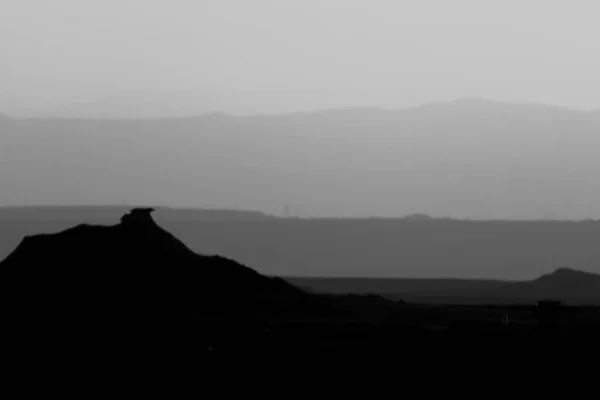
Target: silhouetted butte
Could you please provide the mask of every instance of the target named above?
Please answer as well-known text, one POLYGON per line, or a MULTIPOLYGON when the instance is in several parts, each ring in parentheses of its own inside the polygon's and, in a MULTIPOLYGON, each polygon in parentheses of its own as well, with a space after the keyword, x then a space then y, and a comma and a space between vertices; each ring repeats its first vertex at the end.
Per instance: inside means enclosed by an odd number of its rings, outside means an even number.
POLYGON ((138 208, 123 216, 120 223, 112 226, 80 225, 56 234, 47 234, 25 237, 17 248, 0 264, 1 286, 5 316, 21 323, 41 323, 59 326, 66 324, 105 325, 155 324, 161 320, 185 319, 210 316, 227 317, 246 313, 257 314, 292 313, 311 296, 281 279, 266 277, 234 261, 218 256, 207 256, 195 254, 180 241, 157 225, 151 216, 152 208, 138 208))

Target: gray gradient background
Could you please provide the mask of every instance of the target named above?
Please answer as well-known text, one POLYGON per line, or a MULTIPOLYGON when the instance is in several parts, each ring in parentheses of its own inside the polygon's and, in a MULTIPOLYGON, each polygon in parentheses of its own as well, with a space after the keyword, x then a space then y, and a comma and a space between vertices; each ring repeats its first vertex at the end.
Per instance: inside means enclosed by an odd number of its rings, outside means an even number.
POLYGON ((142 115, 174 115, 221 111, 236 113, 280 112, 352 106, 406 107, 432 101, 445 101, 468 96, 504 101, 539 102, 585 109, 600 108, 600 26, 597 22, 600 6, 597 1, 575 0, 449 0, 73 0, 0 0, 0 111, 15 115, 77 114, 77 106, 90 102, 110 108, 110 103, 137 101, 149 107, 142 115))
POLYGON ((12 116, 47 116, 109 118, 143 118, 199 115, 216 111, 237 114, 272 114, 340 108, 345 110, 265 117, 215 115, 181 120, 147 121, 67 121, 0 119, 0 205, 79 204, 146 204, 185 207, 247 208, 280 215, 288 204, 293 216, 400 216, 418 212, 458 218, 556 218, 579 219, 600 217, 599 143, 600 110, 600 5, 595 1, 520 1, 244 0, 187 1, 127 0, 0 0, 0 112, 12 116), (455 100, 461 98, 480 98, 509 103, 542 103, 566 108, 455 100), (409 111, 376 110, 408 107, 409 111))

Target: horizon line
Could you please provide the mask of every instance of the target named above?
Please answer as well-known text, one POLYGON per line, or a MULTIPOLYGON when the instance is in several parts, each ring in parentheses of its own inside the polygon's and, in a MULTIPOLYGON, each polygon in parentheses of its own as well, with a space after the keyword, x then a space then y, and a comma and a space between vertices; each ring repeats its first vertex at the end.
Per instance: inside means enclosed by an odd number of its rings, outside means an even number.
POLYGON ((377 215, 365 216, 282 216, 255 209, 202 207, 153 205, 144 203, 134 204, 116 204, 81 204, 21 205, 0 205, 0 211, 14 209, 81 209, 102 208, 111 209, 120 208, 125 209, 146 208, 150 207, 157 211, 163 210, 180 211, 228 212, 235 213, 246 213, 259 214, 267 218, 293 220, 406 220, 417 222, 451 221, 456 222, 511 222, 516 223, 539 222, 600 222, 600 218, 595 218, 591 217, 580 219, 546 218, 466 218, 446 216, 432 216, 425 213, 411 213, 400 216, 377 216, 377 215))
MULTIPOLYGON (((372 105, 328 107, 320 108, 308 108, 294 111, 272 112, 238 113, 214 110, 201 113, 177 116, 119 117, 104 117, 54 116, 50 115, 44 116, 21 116, 8 113, 0 112, 0 117, 4 116, 11 119, 26 120, 42 120, 107 121, 142 121, 165 120, 175 120, 214 117, 220 116, 238 118, 267 117, 289 116, 353 110, 366 110, 386 112, 408 112, 434 106, 448 106, 462 103, 471 105, 480 104, 503 106, 530 107, 539 107, 585 114, 600 113, 600 108, 585 109, 547 102, 495 100, 482 97, 458 97, 451 100, 432 100, 413 105, 402 107, 392 107, 372 105)), ((94 101, 72 103, 62 107, 74 106, 84 104, 93 104, 94 101)))

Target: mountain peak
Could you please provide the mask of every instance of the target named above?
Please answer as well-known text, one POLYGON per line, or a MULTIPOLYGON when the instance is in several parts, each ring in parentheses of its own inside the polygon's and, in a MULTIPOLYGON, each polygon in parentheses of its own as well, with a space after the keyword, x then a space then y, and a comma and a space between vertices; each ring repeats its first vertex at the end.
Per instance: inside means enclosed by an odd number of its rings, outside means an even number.
POLYGON ((569 267, 559 267, 552 273, 555 274, 563 274, 568 273, 581 272, 569 267))
POLYGON ((567 267, 560 267, 551 273, 543 275, 534 281, 535 282, 563 286, 587 284, 593 281, 597 281, 600 275, 594 273, 582 271, 567 267))
POLYGON ((545 276, 563 277, 578 276, 586 276, 597 275, 592 273, 591 273, 574 269, 569 267, 559 267, 553 272, 545 276))
POLYGON ((502 104, 501 102, 475 97, 466 97, 464 98, 460 98, 450 103, 452 103, 458 105, 474 106, 485 105, 495 105, 502 104))
POLYGON ((148 207, 146 208, 133 208, 130 212, 126 214, 121 217, 121 223, 124 225, 142 225, 140 226, 156 225, 151 215, 151 213, 156 209, 148 207))

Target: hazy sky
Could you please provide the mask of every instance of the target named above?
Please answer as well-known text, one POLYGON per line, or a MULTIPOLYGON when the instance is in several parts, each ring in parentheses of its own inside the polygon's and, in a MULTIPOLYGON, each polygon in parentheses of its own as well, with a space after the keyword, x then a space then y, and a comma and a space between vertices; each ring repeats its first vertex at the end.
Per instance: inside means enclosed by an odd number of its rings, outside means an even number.
POLYGON ((126 96, 222 96, 225 100, 213 103, 230 112, 275 112, 286 110, 362 105, 397 107, 464 97, 482 97, 496 100, 542 102, 580 108, 600 108, 600 23, 600 3, 596 0, 413 0, 0 0, 0 112, 15 113, 28 109, 57 107, 72 103, 126 96))

